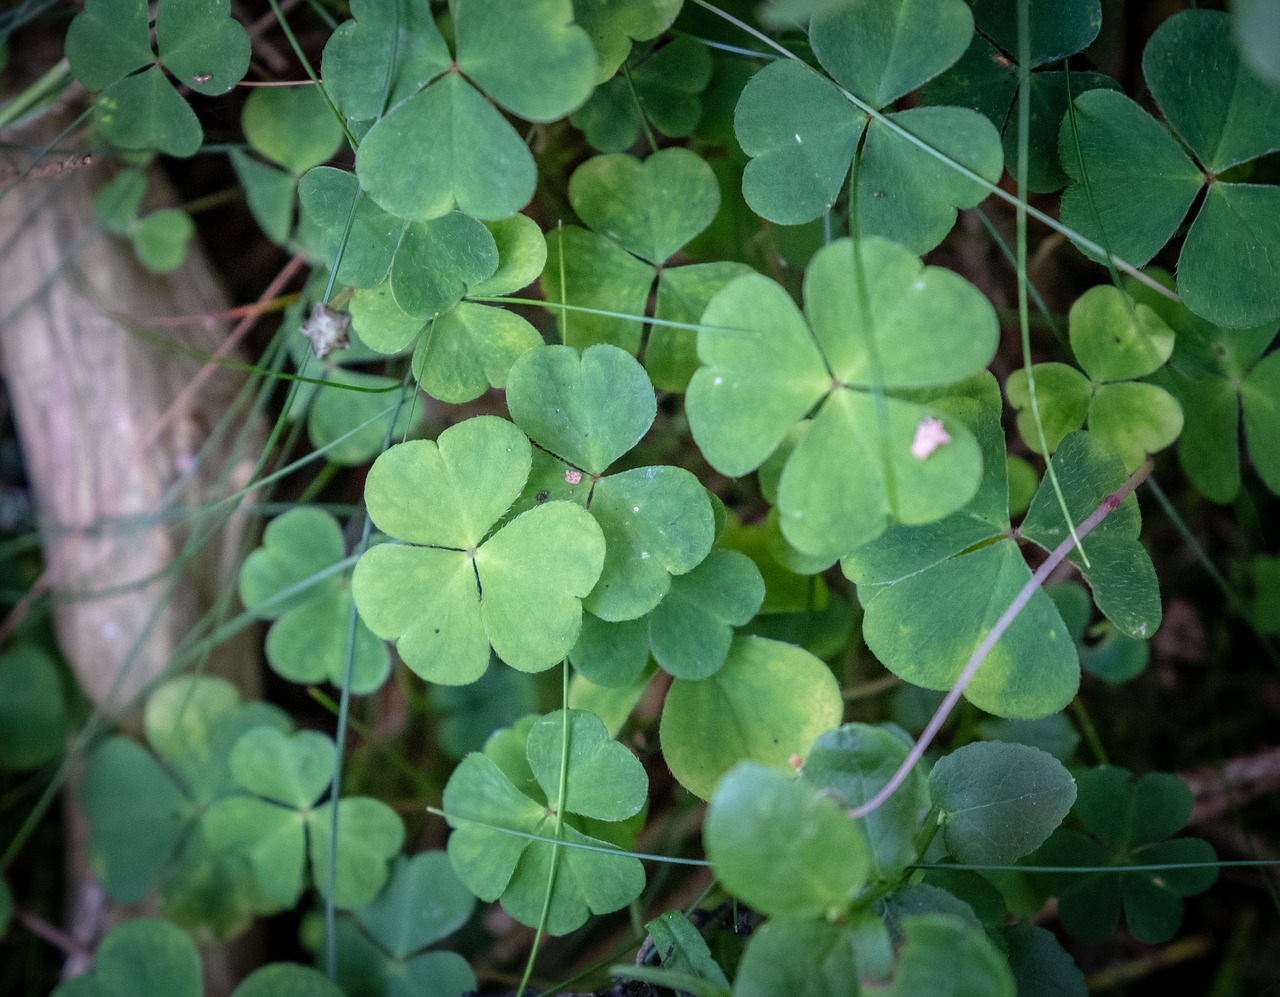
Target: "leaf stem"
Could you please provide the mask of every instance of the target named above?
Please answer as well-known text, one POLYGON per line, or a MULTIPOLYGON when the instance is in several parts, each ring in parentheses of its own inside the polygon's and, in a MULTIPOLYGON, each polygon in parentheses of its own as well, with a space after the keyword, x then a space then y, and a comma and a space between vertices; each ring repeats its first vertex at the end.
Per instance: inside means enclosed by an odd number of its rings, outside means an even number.
POLYGON ((515 997, 523 997, 531 977, 541 940, 545 933, 563 844, 562 839, 567 792, 570 729, 569 694, 569 673, 568 658, 561 661, 562 673, 562 737, 559 778, 554 827, 554 840, 548 872, 546 891, 542 908, 527 962, 519 985, 515 997))
POLYGON ((1149 457, 1116 491, 1106 496, 1100 504, 1079 526, 1074 536, 1067 536, 1033 574, 972 654, 955 683, 899 768, 883 788, 868 801, 848 811, 850 819, 863 817, 877 809, 902 785, 940 730, 988 654, 1055 568, 1067 557, 1081 539, 1095 528, 1131 494, 1151 472, 1153 466, 1149 457))

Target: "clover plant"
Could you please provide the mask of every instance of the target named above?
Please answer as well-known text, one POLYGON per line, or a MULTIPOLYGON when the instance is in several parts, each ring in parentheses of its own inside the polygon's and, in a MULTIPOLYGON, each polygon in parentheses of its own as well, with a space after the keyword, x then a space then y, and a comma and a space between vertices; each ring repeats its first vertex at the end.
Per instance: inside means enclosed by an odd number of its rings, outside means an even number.
MULTIPOLYGON (((270 453, 209 510, 254 498, 271 516, 238 565, 240 612, 179 641, 171 669, 203 663, 216 641, 264 620, 267 665, 321 705, 270 685, 297 718, 203 672, 157 677, 133 718, 81 711, 53 660, 23 633, 0 656, 0 765, 74 771, 93 873, 113 902, 159 902, 100 941, 92 974, 57 985, 58 997, 203 993, 197 939, 226 939, 306 901, 303 936, 320 969, 277 963, 256 968, 234 994, 464 995, 523 971, 515 991, 731 995, 1084 995, 1080 944, 1169 941, 1217 873, 1214 848, 1180 832, 1193 814, 1188 784, 1151 766, 1109 713, 1123 683, 1186 682, 1147 648, 1175 591, 1169 529, 1209 564, 1228 544, 1230 569, 1209 574, 1265 652, 1277 625, 1275 559, 1266 549, 1280 483, 1279 46, 1258 29, 1263 2, 1169 13, 1142 39, 1141 74, 1112 73, 1120 15, 1095 0, 773 0, 350 0, 349 4, 270 5, 272 18, 243 25, 227 0, 89 0, 65 25, 66 66, 0 111, 7 125, 74 79, 90 93, 93 155, 123 160, 94 201, 95 222, 162 274, 187 254, 198 205, 142 213, 148 158, 214 152, 268 242, 311 271, 253 312, 286 311, 281 337, 251 374, 267 385, 253 411, 281 416, 270 453), (1138 485, 1157 479, 1155 521, 1155 561, 1145 548, 1138 485), (707 879, 673 882, 682 862, 708 867, 707 879), (617 948, 613 970, 578 954, 617 948)), ((30 819, 1 861, 0 922, 32 923, 10 864, 33 833, 30 819)), ((1179 730, 1177 766, 1201 740, 1179 730)), ((213 532, 199 522, 181 562, 213 532)))

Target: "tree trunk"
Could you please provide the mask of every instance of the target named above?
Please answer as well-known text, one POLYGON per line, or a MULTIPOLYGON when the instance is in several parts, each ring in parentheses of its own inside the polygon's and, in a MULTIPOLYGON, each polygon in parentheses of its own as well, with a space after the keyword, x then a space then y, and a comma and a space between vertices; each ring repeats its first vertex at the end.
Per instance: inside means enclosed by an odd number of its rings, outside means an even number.
MULTIPOLYGON (((212 438, 242 383, 240 375, 217 369, 190 391, 203 364, 180 350, 185 347, 212 354, 229 332, 221 322, 194 323, 149 331, 145 324, 154 317, 221 312, 228 305, 197 245, 190 246, 185 264, 171 275, 155 275, 139 264, 129 243, 98 230, 91 211, 94 194, 110 177, 110 168, 67 161, 68 169, 46 169, 21 182, 0 201, 0 363, 36 504, 46 569, 40 586, 51 599, 58 642, 82 688, 102 714, 136 732, 142 691, 168 669, 176 648, 222 593, 233 591, 246 525, 238 514, 210 536, 217 514, 199 513, 207 503, 245 486, 266 439, 263 427, 240 416, 236 424, 212 438)), ((259 644, 253 628, 213 649, 202 670, 231 679, 248 699, 260 693, 259 644)), ((84 850, 85 828, 74 806, 68 806, 68 925, 80 924, 94 887, 84 850)), ((228 993, 242 973, 224 951, 206 953, 207 993, 228 993)), ((148 186, 161 200, 173 198, 163 178, 153 169, 148 186)), ((109 911, 89 919, 99 933, 119 919, 109 911)), ((39 136, 7 134, 5 139, 39 147, 39 136)), ((4 172, 12 175, 28 164, 11 160, 4 172)))

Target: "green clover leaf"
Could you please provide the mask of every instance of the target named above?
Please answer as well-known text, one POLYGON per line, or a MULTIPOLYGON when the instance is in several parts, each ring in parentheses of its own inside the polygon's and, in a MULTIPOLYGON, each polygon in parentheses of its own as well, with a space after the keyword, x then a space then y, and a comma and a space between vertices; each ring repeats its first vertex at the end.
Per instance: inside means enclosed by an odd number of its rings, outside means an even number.
POLYGON ((671 578, 671 587, 649 614, 633 620, 607 622, 587 613, 582 632, 569 657, 578 672, 597 685, 613 688, 629 686, 639 679, 651 656, 673 677, 694 680, 710 677, 724 664, 729 652, 735 629, 752 621, 764 600, 764 582, 753 560, 736 550, 713 550, 702 563, 686 574, 671 578))
POLYGON ((943 992, 959 997, 1014 997, 1016 992, 1013 974, 1005 958, 981 928, 951 913, 926 913, 903 918, 900 926, 905 939, 892 985, 884 991, 888 997, 914 997, 943 992))
POLYGON ((461 994, 476 988, 475 978, 466 961, 455 952, 422 950, 460 928, 474 909, 475 898, 457 878, 444 851, 426 851, 411 857, 400 856, 395 860, 392 873, 379 895, 354 914, 354 920, 341 919, 337 925, 337 982, 348 992, 396 993, 399 986, 426 994, 461 994))
MULTIPOLYGON (((308 684, 327 680, 338 686, 343 685, 352 602, 348 572, 335 574, 332 568, 346 556, 341 531, 334 517, 318 509, 296 508, 273 520, 265 532, 263 546, 248 556, 239 575, 240 596, 246 607, 275 622, 268 633, 265 652, 272 669, 288 680, 308 684), (281 597, 292 590, 297 593, 290 598, 281 597)), ((381 687, 390 672, 390 662, 385 645, 357 617, 352 668, 351 691, 365 695, 381 687)))
POLYGON ((232 149, 228 155, 245 194, 251 212, 265 234, 276 243, 284 245, 292 232, 298 182, 302 174, 330 159, 342 143, 342 132, 317 87, 267 87, 252 90, 242 113, 242 127, 251 149, 270 163, 261 162, 240 149, 232 149))
POLYGON ((147 6, 144 0, 91 0, 69 26, 65 50, 73 73, 89 90, 102 91, 94 101, 95 120, 107 139, 125 149, 154 149, 182 158, 198 151, 203 137, 198 119, 159 66, 165 67, 185 85, 204 95, 224 94, 240 81, 249 67, 251 41, 243 27, 230 17, 230 0, 209 0, 201 5, 165 0, 157 4, 156 27, 159 60, 150 48, 147 6))
MULTIPOLYGON (((507 912, 524 924, 537 924, 542 914, 554 844, 503 833, 503 829, 618 850, 633 847, 636 828, 631 818, 641 812, 647 795, 647 778, 638 760, 621 744, 610 739, 602 722, 592 714, 575 710, 555 712, 490 739, 483 753, 469 754, 452 774, 444 792, 444 810, 453 830, 448 843, 448 855, 462 883, 484 901, 499 899, 507 912), (567 780, 561 788, 561 753, 567 728, 568 741, 567 780)), ((590 913, 604 913, 621 908, 639 895, 644 885, 644 870, 636 858, 576 848, 562 849, 549 903, 547 931, 561 935, 582 925, 590 913)))
POLYGON ((818 916, 846 907, 866 882, 871 869, 871 855, 863 829, 847 818, 844 806, 809 783, 755 762, 738 764, 721 779, 710 801, 703 832, 707 855, 721 884, 740 899, 771 916, 818 916))
POLYGON ((375 287, 387 277, 396 250, 407 226, 404 221, 387 213, 365 193, 355 175, 332 167, 316 166, 303 175, 298 186, 301 214, 299 235, 315 260, 330 269, 337 267, 336 279, 355 288, 375 287))
POLYGON ((815 13, 808 30, 815 55, 839 87, 813 69, 782 59, 755 75, 743 89, 733 124, 740 144, 751 160, 743 174, 743 197, 755 212, 782 225, 809 222, 833 207, 854 160, 855 235, 888 237, 919 253, 934 248, 954 225, 957 209, 972 207, 987 196, 990 186, 961 175, 920 149, 898 129, 941 151, 991 184, 998 180, 1004 167, 998 132, 981 115, 963 108, 921 108, 888 115, 888 123, 869 120, 845 95, 849 92, 876 108, 882 108, 951 65, 963 53, 973 33, 973 18, 966 4, 952 0, 931 8, 927 17, 915 14, 916 0, 898 0, 871 8, 855 6, 815 13))
MULTIPOLYGON (((241 856, 249 863, 264 898, 278 908, 293 906, 302 888, 308 853, 316 888, 324 895, 328 889, 329 838, 332 802, 317 803, 332 781, 335 748, 328 736, 311 731, 288 735, 277 728, 259 727, 242 734, 231 751, 230 764, 239 787, 252 795, 234 795, 215 802, 204 816, 204 834, 213 851, 241 856)), ((352 909, 363 907, 379 892, 388 876, 388 863, 403 844, 404 826, 394 811, 376 799, 349 796, 337 802, 339 834, 333 896, 336 906, 352 909)))
POLYGON ((814 18, 810 26, 810 41, 820 62, 838 83, 876 108, 882 108, 945 70, 963 54, 973 34, 973 15, 963 0, 946 0, 940 3, 927 3, 923 0, 893 0, 872 6, 854 6, 814 18))
POLYGON ((131 169, 121 172, 94 197, 94 214, 99 224, 113 233, 130 239, 140 260, 152 271, 162 273, 173 271, 184 261, 187 244, 194 233, 194 226, 189 215, 178 209, 161 209, 140 218, 138 211, 145 193, 146 179, 142 171, 131 169))
POLYGON ((1064 872, 1035 874, 1059 899, 1059 915, 1065 928, 1075 937, 1088 941, 1111 937, 1115 933, 1122 908, 1130 931, 1140 940, 1155 945, 1171 939, 1182 919, 1182 898, 1206 891, 1218 877, 1216 867, 1179 869, 1180 865, 1215 862, 1214 850, 1204 840, 1192 838, 1166 840, 1186 823, 1191 814, 1192 794, 1184 782, 1171 774, 1149 773, 1137 779, 1124 768, 1104 766, 1084 772, 1079 778, 1079 794, 1074 810, 1082 829, 1061 828, 1039 849, 1034 860, 1037 865, 1114 867, 1115 872, 1064 872), (1124 871, 1129 865, 1167 865, 1159 871, 1124 871))
MULTIPOLYGON (((1040 68, 1080 52, 1094 41, 1102 24, 1100 0, 1068 0, 1034 12, 1030 19, 1032 73, 1028 82, 1029 116, 1027 188, 1038 193, 1058 190, 1068 182, 1058 159, 1058 131, 1071 99, 1087 91, 1100 88, 1119 90, 1118 82, 1102 74, 1074 69, 1069 73, 1040 68)), ((983 0, 972 5, 977 30, 966 52, 950 69, 921 88, 923 103, 957 105, 983 113, 1002 133, 1005 161, 1018 162, 1019 72, 1016 8, 1006 0, 983 0)))
POLYGON ((706 45, 691 37, 681 35, 658 47, 647 45, 639 47, 627 61, 626 76, 616 76, 597 88, 589 100, 570 117, 570 123, 583 131, 590 145, 602 152, 622 152, 634 146, 645 125, 666 136, 683 138, 693 134, 703 114, 702 96, 713 76, 713 61, 706 45))
POLYGON ((1062 763, 1045 751, 1023 744, 983 741, 965 745, 937 761, 929 775, 929 797, 937 809, 948 853, 961 862, 980 864, 1009 864, 1037 849, 1063 821, 1076 799, 1076 784, 1062 763))
MULTIPOLYGON (((886 784, 906 758, 911 746, 910 737, 898 727, 888 724, 875 727, 861 723, 850 723, 825 732, 814 741, 801 770, 801 780, 826 794, 835 796, 845 809, 856 807, 868 801, 886 784)), ((919 827, 921 814, 928 810, 929 796, 923 769, 918 767, 911 772, 903 786, 881 806, 856 822, 863 830, 870 849, 871 877, 885 882, 894 882, 917 856, 912 840, 919 827)))
MULTIPOLYGON (((1010 537, 1009 504, 998 386, 988 374, 970 382, 967 395, 945 399, 942 404, 981 441, 984 476, 974 499, 963 509, 937 522, 922 526, 895 525, 842 560, 842 571, 859 586, 858 595, 866 611, 862 631, 869 647, 889 669, 916 686, 940 690, 950 688, 978 643, 1032 575, 1015 543, 1010 537)), ((1003 717, 1032 718, 1059 712, 1073 697, 1079 684, 1079 665, 1073 642, 1052 601, 1039 589, 993 649, 966 689, 965 696, 985 710, 1003 717)))
POLYGON ((144 728, 155 755, 134 742, 120 737, 107 740, 89 757, 79 801, 90 823, 89 855, 107 894, 126 903, 142 899, 159 878, 165 914, 181 925, 227 937, 246 929, 255 914, 268 909, 252 871, 236 857, 212 853, 205 844, 204 823, 208 806, 240 793, 229 764, 233 745, 248 729, 288 727, 288 720, 279 710, 262 703, 242 705, 237 690, 224 680, 201 676, 173 679, 155 690, 144 708, 144 728), (215 901, 202 892, 210 881, 220 883, 215 901))
POLYGON ((707 162, 686 148, 672 147, 650 155, 644 162, 624 154, 601 155, 581 165, 570 178, 569 196, 575 210, 591 232, 571 225, 552 235, 541 289, 548 300, 610 313, 561 312, 558 321, 564 343, 580 348, 607 342, 638 356, 641 346, 650 291, 657 285, 656 323, 649 333, 652 353, 645 361, 652 375, 668 390, 683 390, 695 367, 692 330, 663 326, 662 322, 695 323, 705 304, 729 279, 747 271, 745 265, 730 263, 700 264, 668 269, 668 260, 714 220, 720 205, 719 183, 707 162))
POLYGON ((34 769, 58 756, 63 749, 70 723, 70 710, 62 675, 50 654, 37 644, 19 641, 12 644, 0 656, 0 768, 15 770, 34 769))
POLYGON ((891 393, 879 401, 872 391, 877 380, 890 393, 935 386, 981 370, 993 355, 997 329, 991 306, 972 286, 951 272, 923 267, 915 256, 895 244, 872 238, 855 247, 848 239, 832 243, 813 257, 805 280, 805 317, 780 286, 758 274, 738 277, 710 301, 698 335, 698 353, 704 364, 691 380, 686 405, 693 436, 712 467, 734 477, 758 467, 782 442, 798 421, 819 404, 817 417, 787 460, 777 495, 783 535, 802 553, 839 557, 874 538, 893 521, 918 524, 940 519, 964 505, 975 494, 983 472, 977 443, 964 425, 942 411, 891 393), (925 453, 917 441, 926 425, 941 429, 947 441, 925 453), (860 304, 855 259, 860 259, 871 311, 860 304))
MULTIPOLYGON (((1078 546, 1067 556, 1079 567, 1091 589, 1096 605, 1121 632, 1131 637, 1149 639, 1160 625, 1161 613, 1159 590, 1152 561, 1138 540, 1142 521, 1136 498, 1130 494, 1083 542, 1090 562, 1087 567, 1078 546)), ((1117 453, 1095 433, 1076 433, 1066 438, 1053 459, 1071 521, 1080 523, 1126 480, 1127 472, 1117 453)), ((1050 488, 1040 487, 1022 523, 1020 534, 1049 552, 1069 535, 1058 500, 1050 488)))
POLYGON ((452 11, 457 48, 456 63, 451 64, 434 27, 427 28, 423 15, 409 13, 399 33, 394 19, 370 18, 368 11, 357 11, 369 23, 343 30, 334 55, 348 115, 379 116, 357 151, 356 172, 364 189, 386 211, 407 220, 429 220, 456 209, 485 221, 507 217, 522 208, 533 195, 537 175, 533 158, 521 137, 484 95, 511 112, 532 121, 553 121, 585 102, 593 86, 597 56, 586 33, 572 21, 571 0, 529 0, 514 7, 499 0, 467 0, 452 11), (404 47, 407 65, 395 80, 388 79, 386 51, 399 52, 404 47), (384 84, 381 94, 357 77, 363 75, 384 84), (441 73, 453 65, 461 72, 441 73), (408 42, 404 34, 425 40, 408 42))
MULTIPOLYGON (((1069 314, 1070 345, 1087 377, 1065 364, 1036 364, 1032 370, 1037 382, 1037 400, 1050 453, 1062 439, 1088 421, 1089 429, 1118 449, 1128 470, 1135 470, 1147 456, 1173 444, 1183 427, 1183 412, 1175 397, 1156 385, 1128 380, 1152 374, 1166 363, 1174 349, 1175 333, 1151 306, 1127 299, 1124 292, 1107 284, 1091 288, 1074 303, 1069 314), (1042 394, 1039 380, 1043 377, 1046 385, 1042 394)), ((1024 368, 1011 373, 1005 389, 1018 413, 1018 429, 1031 451, 1042 451, 1030 406, 1029 376, 1024 368)))
POLYGON ((587 33, 595 49, 597 57, 597 70, 594 83, 600 84, 612 77, 626 59, 632 48, 632 41, 647 41, 655 38, 672 25, 684 0, 574 0, 574 19, 587 33))
POLYGON ((793 755, 805 755, 819 734, 839 724, 843 708, 838 685, 824 662, 798 647, 761 637, 736 635, 724 665, 711 677, 695 681, 678 679, 673 682, 664 705, 660 733, 664 758, 679 782, 701 799, 709 799, 721 777, 740 761, 754 761, 781 770, 790 770, 793 755))
MULTIPOLYGON (((864 145, 856 165, 856 224, 859 235, 886 237, 921 255, 940 244, 954 226, 958 209, 972 208, 987 198, 990 188, 963 175, 876 121, 867 125, 864 145)), ((917 108, 888 115, 888 119, 992 184, 998 181, 1004 168, 998 133, 988 120, 971 110, 955 107, 917 108)))
POLYGON ((656 415, 656 400, 650 381, 634 358, 621 350, 606 346, 591 347, 580 354, 574 348, 563 346, 537 349, 515 366, 507 382, 508 404, 513 419, 534 442, 589 475, 598 476, 636 445, 650 427, 656 415))
POLYGON ((167 921, 139 918, 118 925, 109 932, 96 950, 93 974, 60 984, 52 993, 58 997, 123 997, 134 994, 165 994, 174 997, 201 997, 203 990, 201 958, 195 944, 183 930, 167 921))
POLYGON ((356 172, 364 189, 384 210, 403 219, 430 219, 457 209, 486 221, 509 216, 524 206, 533 195, 536 178, 535 162, 520 136, 495 107, 459 75, 451 74, 403 101, 369 130, 357 153, 356 172))
POLYGON ((832 207, 840 193, 868 117, 849 102, 829 80, 808 67, 789 60, 777 60, 752 77, 741 94, 734 116, 734 131, 741 146, 751 159, 743 172, 743 196, 753 211, 779 224, 799 224, 816 218, 832 207))
POLYGON ((329 38, 323 54, 322 70, 326 91, 347 120, 359 122, 380 118, 390 109, 445 72, 452 58, 428 7, 411 0, 351 0, 350 9, 353 19, 342 23, 329 38))
POLYGON ((503 387, 513 361, 543 342, 541 335, 524 319, 508 310, 465 300, 469 297, 506 295, 526 286, 541 273, 546 257, 546 243, 535 221, 521 214, 483 225, 487 235, 476 231, 472 221, 455 213, 456 227, 461 227, 466 243, 456 242, 445 232, 435 248, 438 265, 431 286, 414 287, 418 275, 406 268, 421 266, 421 260, 397 264, 402 298, 405 291, 435 313, 428 319, 413 316, 398 302, 392 280, 355 291, 349 306, 353 328, 368 347, 382 354, 397 354, 414 346, 412 370, 423 390, 444 402, 459 403, 475 399, 490 387, 503 387), (496 269, 492 269, 491 247, 497 257, 496 269), (470 254, 463 254, 464 244, 471 246, 470 254))
MULTIPOLYGON (((1184 303, 1172 301, 1136 283, 1129 284, 1129 292, 1149 305, 1175 330, 1177 337, 1172 357, 1151 379, 1179 400, 1186 417, 1179 443, 1180 464, 1195 488, 1213 501, 1223 503, 1233 501, 1241 486, 1240 454, 1241 416, 1243 411, 1245 447, 1261 480, 1274 493, 1280 493, 1280 410, 1274 402, 1280 389, 1280 360, 1266 351, 1278 333, 1276 321, 1248 329, 1225 329, 1195 315, 1184 303)), ((1156 272, 1157 278, 1172 283, 1167 274, 1156 272)))
POLYGON ((366 481, 366 499, 374 525, 402 543, 378 545, 363 555, 353 575, 353 593, 361 614, 374 634, 396 641, 403 660, 428 681, 461 685, 477 680, 487 666, 491 647, 507 663, 523 671, 542 671, 563 658, 576 640, 581 620, 581 601, 598 581, 605 556, 605 540, 591 516, 571 503, 551 502, 519 515, 490 536, 492 528, 518 497, 529 474, 532 447, 518 428, 496 417, 481 416, 448 429, 435 441, 414 441, 394 446, 377 459, 366 481))
POLYGON ((1202 189, 1207 187, 1203 205, 1186 236, 1178 266, 1178 291, 1188 308, 1208 321, 1234 328, 1270 323, 1280 316, 1280 270, 1273 262, 1280 254, 1280 188, 1221 180, 1222 173, 1280 147, 1280 91, 1258 79, 1241 63, 1226 13, 1191 9, 1168 18, 1150 38, 1142 60, 1146 80, 1166 120, 1192 154, 1193 160, 1164 128, 1126 97, 1109 91, 1093 91, 1076 98, 1074 115, 1063 119, 1060 141, 1062 161, 1071 182, 1063 196, 1060 216, 1067 225, 1133 265, 1145 264, 1173 235, 1202 189))
POLYGON ((704 488, 690 472, 674 467, 645 467, 605 476, 606 469, 640 440, 656 416, 656 399, 646 372, 632 356, 614 346, 599 343, 581 353, 569 346, 545 346, 524 355, 513 365, 507 384, 508 406, 516 423, 553 458, 537 473, 539 495, 543 476, 552 475, 562 488, 567 481, 584 482, 579 499, 601 528, 607 548, 600 579, 582 605, 593 614, 609 621, 631 620, 652 611, 669 589, 672 575, 682 575, 702 563, 714 542, 714 516, 704 488))

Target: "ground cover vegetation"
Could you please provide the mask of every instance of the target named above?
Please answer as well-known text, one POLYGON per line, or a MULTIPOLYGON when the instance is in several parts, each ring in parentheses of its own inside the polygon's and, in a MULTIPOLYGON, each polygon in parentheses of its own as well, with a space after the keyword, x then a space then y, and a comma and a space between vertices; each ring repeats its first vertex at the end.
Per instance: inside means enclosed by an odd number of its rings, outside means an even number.
MULTIPOLYGON (((1261 995, 1280 980, 1276 881, 1280 599, 1280 5, 1252 0, 1225 10, 1094 0, 520 0, 24 2, 0 17, 13 84, 0 111, 8 145, 6 255, 65 181, 95 175, 88 235, 7 304, 0 331, 10 352, 22 318, 97 245, 164 281, 206 252, 236 296, 234 337, 193 348, 164 310, 110 310, 75 288, 162 366, 184 361, 240 384, 141 511, 77 524, 49 520, 31 451, 4 470, 15 497, 27 473, 38 505, 6 515, 4 648, 0 653, 1 986, 59 997, 462 994, 993 995, 1178 992, 1261 995), (58 531, 138 538, 155 527, 172 541, 152 575, 59 588, 58 531), (163 587, 238 521, 222 587, 149 671, 144 651, 180 598, 163 587), (148 611, 96 632, 132 644, 95 687, 68 639, 70 613, 145 591, 148 611), (97 883, 105 908, 77 935, 61 892, 97 883), (249 678, 219 669, 217 650, 248 633, 249 678), (162 164, 187 202, 165 202, 162 164), (30 73, 40 36, 55 50, 30 73)), ((30 447, 10 361, 18 447, 30 447)), ((129 444, 149 453, 160 437, 145 425, 129 444)))

